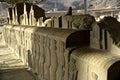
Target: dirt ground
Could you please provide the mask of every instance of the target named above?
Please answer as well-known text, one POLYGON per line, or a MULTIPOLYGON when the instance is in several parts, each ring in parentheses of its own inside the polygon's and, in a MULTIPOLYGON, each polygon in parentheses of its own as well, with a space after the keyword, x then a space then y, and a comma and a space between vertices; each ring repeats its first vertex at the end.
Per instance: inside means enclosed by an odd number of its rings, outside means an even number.
POLYGON ((26 67, 26 65, 24 65, 22 61, 13 53, 12 52, 4 43, 4 42, 1 41, 0 44, 0 80, 35 80, 34 76, 33 76, 31 71, 27 69, 29 68, 26 67))

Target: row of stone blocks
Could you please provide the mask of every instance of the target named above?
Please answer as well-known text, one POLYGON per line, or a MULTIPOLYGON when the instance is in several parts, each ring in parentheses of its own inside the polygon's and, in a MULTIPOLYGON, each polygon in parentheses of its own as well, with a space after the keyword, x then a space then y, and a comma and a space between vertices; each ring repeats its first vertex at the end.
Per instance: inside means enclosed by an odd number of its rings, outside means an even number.
POLYGON ((63 29, 85 29, 85 26, 87 26, 86 29, 90 29, 90 28, 95 21, 94 17, 90 15, 84 14, 80 14, 82 15, 69 15, 57 17, 53 17, 51 21, 49 21, 46 23, 46 27, 62 28, 63 29))
POLYGON ((97 49, 91 48, 90 47, 90 31, 88 30, 78 30, 62 29, 50 28, 42 27, 22 26, 5 25, 3 31, 4 38, 6 43, 18 56, 18 57, 22 59, 25 64, 29 66, 32 71, 36 74, 38 79, 43 80, 112 80, 116 78, 116 80, 119 78, 120 57, 119 57, 116 55, 112 54, 109 52, 97 49))

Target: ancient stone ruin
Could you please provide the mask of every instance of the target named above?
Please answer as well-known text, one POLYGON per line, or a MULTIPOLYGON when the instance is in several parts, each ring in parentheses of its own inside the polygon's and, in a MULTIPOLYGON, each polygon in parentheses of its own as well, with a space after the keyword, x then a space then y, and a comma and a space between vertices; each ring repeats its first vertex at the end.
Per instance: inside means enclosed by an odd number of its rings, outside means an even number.
POLYGON ((116 37, 115 38, 116 33, 115 31, 115 35, 110 29, 120 29, 115 25, 119 25, 119 23, 115 20, 111 18, 109 20, 105 20, 110 17, 105 17, 104 19, 97 23, 92 15, 71 15, 56 17, 54 17, 45 24, 47 25, 42 26, 42 23, 48 18, 46 18, 44 10, 40 8, 38 10, 38 6, 33 5, 25 3, 19 3, 21 4, 17 4, 14 8, 9 8, 9 24, 5 25, 4 24, 3 35, 5 42, 9 48, 15 52, 17 56, 21 59, 34 74, 37 80, 120 80, 120 75, 119 77, 120 71, 120 56, 119 52, 120 52, 118 45, 117 47, 112 40, 116 42, 119 38, 118 33, 116 37), (113 20, 115 24, 116 23, 114 26, 113 22, 113 20))

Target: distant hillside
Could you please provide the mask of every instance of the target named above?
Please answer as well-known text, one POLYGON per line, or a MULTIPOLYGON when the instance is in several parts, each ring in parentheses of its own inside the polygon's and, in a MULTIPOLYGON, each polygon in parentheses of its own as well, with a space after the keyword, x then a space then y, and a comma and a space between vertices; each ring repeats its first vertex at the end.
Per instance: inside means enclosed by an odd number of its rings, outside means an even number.
POLYGON ((95 9, 102 8, 106 8, 119 7, 120 5, 120 0, 90 0, 88 1, 89 5, 88 7, 91 8, 97 8, 95 9))
MULTIPOLYGON (((72 6, 73 9, 76 10, 84 9, 84 0, 39 0, 41 1, 38 5, 44 9, 46 10, 44 11, 51 11, 55 8, 58 8, 56 9, 60 11, 67 10, 69 6, 72 6)), ((104 8, 119 7, 120 5, 120 0, 88 0, 88 8, 91 9, 97 9, 104 8)), ((6 3, 0 3, 0 15, 7 15, 6 10, 5 8, 9 6, 11 6, 6 3)), ((29 0, 32 1, 40 1, 38 0, 29 0)))
MULTIPOLYGON (((47 11, 51 10, 56 7, 57 8, 59 9, 57 10, 64 10, 68 9, 69 6, 72 6, 74 10, 75 9, 84 9, 84 0, 46 0, 41 3, 39 5, 45 9, 47 11)), ((115 7, 119 7, 120 5, 120 0, 88 0, 88 8, 93 9, 106 8, 115 7)))

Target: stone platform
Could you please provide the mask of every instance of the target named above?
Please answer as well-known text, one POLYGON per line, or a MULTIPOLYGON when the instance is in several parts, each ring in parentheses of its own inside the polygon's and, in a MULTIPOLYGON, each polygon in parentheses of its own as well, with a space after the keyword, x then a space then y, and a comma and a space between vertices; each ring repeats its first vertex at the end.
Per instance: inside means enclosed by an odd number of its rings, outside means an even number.
POLYGON ((11 50, 2 42, 0 44, 0 80, 35 80, 35 79, 32 74, 31 71, 28 70, 27 66, 23 64, 23 63, 17 56, 13 54, 11 50))

